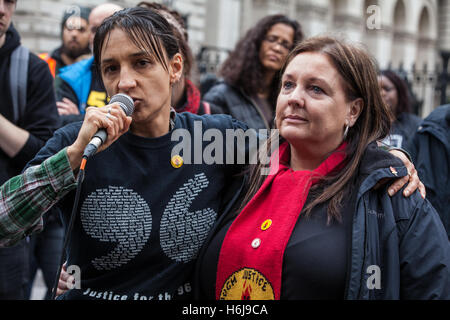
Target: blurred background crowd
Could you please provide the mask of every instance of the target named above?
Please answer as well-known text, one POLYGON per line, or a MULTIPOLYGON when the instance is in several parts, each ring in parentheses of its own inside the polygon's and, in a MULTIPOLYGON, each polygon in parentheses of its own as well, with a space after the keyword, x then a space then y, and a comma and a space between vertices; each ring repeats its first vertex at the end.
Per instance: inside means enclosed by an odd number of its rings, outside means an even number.
MULTIPOLYGON (((197 62, 198 80, 204 75, 215 72, 244 33, 264 16, 279 13, 295 19, 301 24, 305 37, 309 37, 328 32, 341 33, 347 38, 364 43, 379 62, 380 69, 391 69, 397 72, 406 80, 414 96, 413 107, 414 113, 421 117, 425 117, 437 106, 448 102, 450 98, 450 89, 448 77, 450 52, 450 0, 282 0, 155 0, 181 13, 186 23, 190 46, 197 62)), ((20 0, 17 5, 17 9, 13 20, 25 46, 35 53, 49 52, 60 45, 61 19, 63 12, 74 4, 91 7, 107 2, 102 0, 20 0)), ((123 7, 135 6, 139 1, 130 0, 110 1, 123 7)))

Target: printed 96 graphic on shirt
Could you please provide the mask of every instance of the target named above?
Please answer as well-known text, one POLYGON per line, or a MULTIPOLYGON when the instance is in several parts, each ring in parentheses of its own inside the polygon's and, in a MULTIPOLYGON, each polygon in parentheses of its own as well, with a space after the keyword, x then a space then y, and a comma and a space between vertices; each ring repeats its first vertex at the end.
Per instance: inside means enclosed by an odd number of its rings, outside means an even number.
MULTIPOLYGON (((168 292, 160 293, 154 296, 146 296, 141 294, 137 292, 130 296, 122 294, 118 294, 112 291, 93 290, 90 288, 84 289, 83 295, 88 296, 92 298, 106 300, 112 300, 116 301, 121 300, 171 300, 174 295, 182 296, 183 295, 192 292, 191 283, 186 283, 178 288, 177 292, 173 294, 169 294, 168 292)), ((81 268, 76 265, 72 265, 67 267, 67 271, 73 278, 73 282, 67 282, 66 286, 69 290, 74 289, 81 289, 81 268)))

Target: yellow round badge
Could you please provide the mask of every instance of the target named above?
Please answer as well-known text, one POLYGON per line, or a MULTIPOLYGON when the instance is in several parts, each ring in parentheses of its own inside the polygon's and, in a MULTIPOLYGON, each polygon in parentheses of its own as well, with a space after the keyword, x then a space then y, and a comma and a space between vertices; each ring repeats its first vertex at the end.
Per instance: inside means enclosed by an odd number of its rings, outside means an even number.
POLYGON ((266 230, 270 228, 272 224, 272 220, 270 219, 268 219, 264 221, 261 226, 261 230, 265 231, 266 230))
POLYGON ((274 294, 272 286, 263 274, 252 268, 244 268, 233 273, 225 282, 221 291, 220 300, 274 300, 274 294))
POLYGON ((181 156, 177 155, 176 155, 171 158, 171 165, 175 168, 180 168, 183 164, 183 158, 181 156))

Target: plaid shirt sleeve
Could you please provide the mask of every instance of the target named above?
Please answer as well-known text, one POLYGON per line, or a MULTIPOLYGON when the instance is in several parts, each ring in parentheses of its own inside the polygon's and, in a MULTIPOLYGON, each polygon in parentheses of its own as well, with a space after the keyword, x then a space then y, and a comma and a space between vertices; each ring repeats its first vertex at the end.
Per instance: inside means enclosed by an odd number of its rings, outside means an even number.
POLYGON ((41 165, 30 167, 22 174, 14 177, 3 184, 0 188, 0 247, 12 246, 24 238, 32 233, 41 231, 43 227, 42 215, 48 210, 69 192, 76 188, 76 181, 67 156, 67 147, 58 153, 44 161, 41 165))

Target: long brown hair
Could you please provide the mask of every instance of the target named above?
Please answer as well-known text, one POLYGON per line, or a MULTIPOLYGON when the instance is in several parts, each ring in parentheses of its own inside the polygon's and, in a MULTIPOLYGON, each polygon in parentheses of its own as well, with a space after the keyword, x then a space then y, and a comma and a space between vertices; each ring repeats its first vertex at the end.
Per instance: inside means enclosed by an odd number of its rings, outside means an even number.
MULTIPOLYGON (((310 189, 314 196, 312 201, 304 207, 305 216, 309 216, 313 208, 318 205, 329 201, 328 208, 328 224, 333 220, 341 221, 340 210, 343 198, 351 185, 355 180, 365 149, 370 143, 383 138, 389 133, 392 113, 382 100, 377 79, 377 65, 373 57, 368 54, 365 49, 359 47, 334 38, 325 36, 310 38, 297 45, 289 54, 281 71, 282 75, 289 64, 297 55, 307 52, 314 52, 323 54, 327 56, 343 79, 345 94, 348 101, 360 98, 364 101, 361 113, 354 126, 350 128, 345 139, 347 143, 345 164, 342 169, 326 177, 321 178, 320 183, 310 189)), ((248 203, 266 179, 260 175, 262 164, 258 164, 251 168, 248 191, 241 205, 241 209, 248 203)), ((273 135, 267 142, 268 147, 273 143, 273 139, 278 137, 273 135)))

